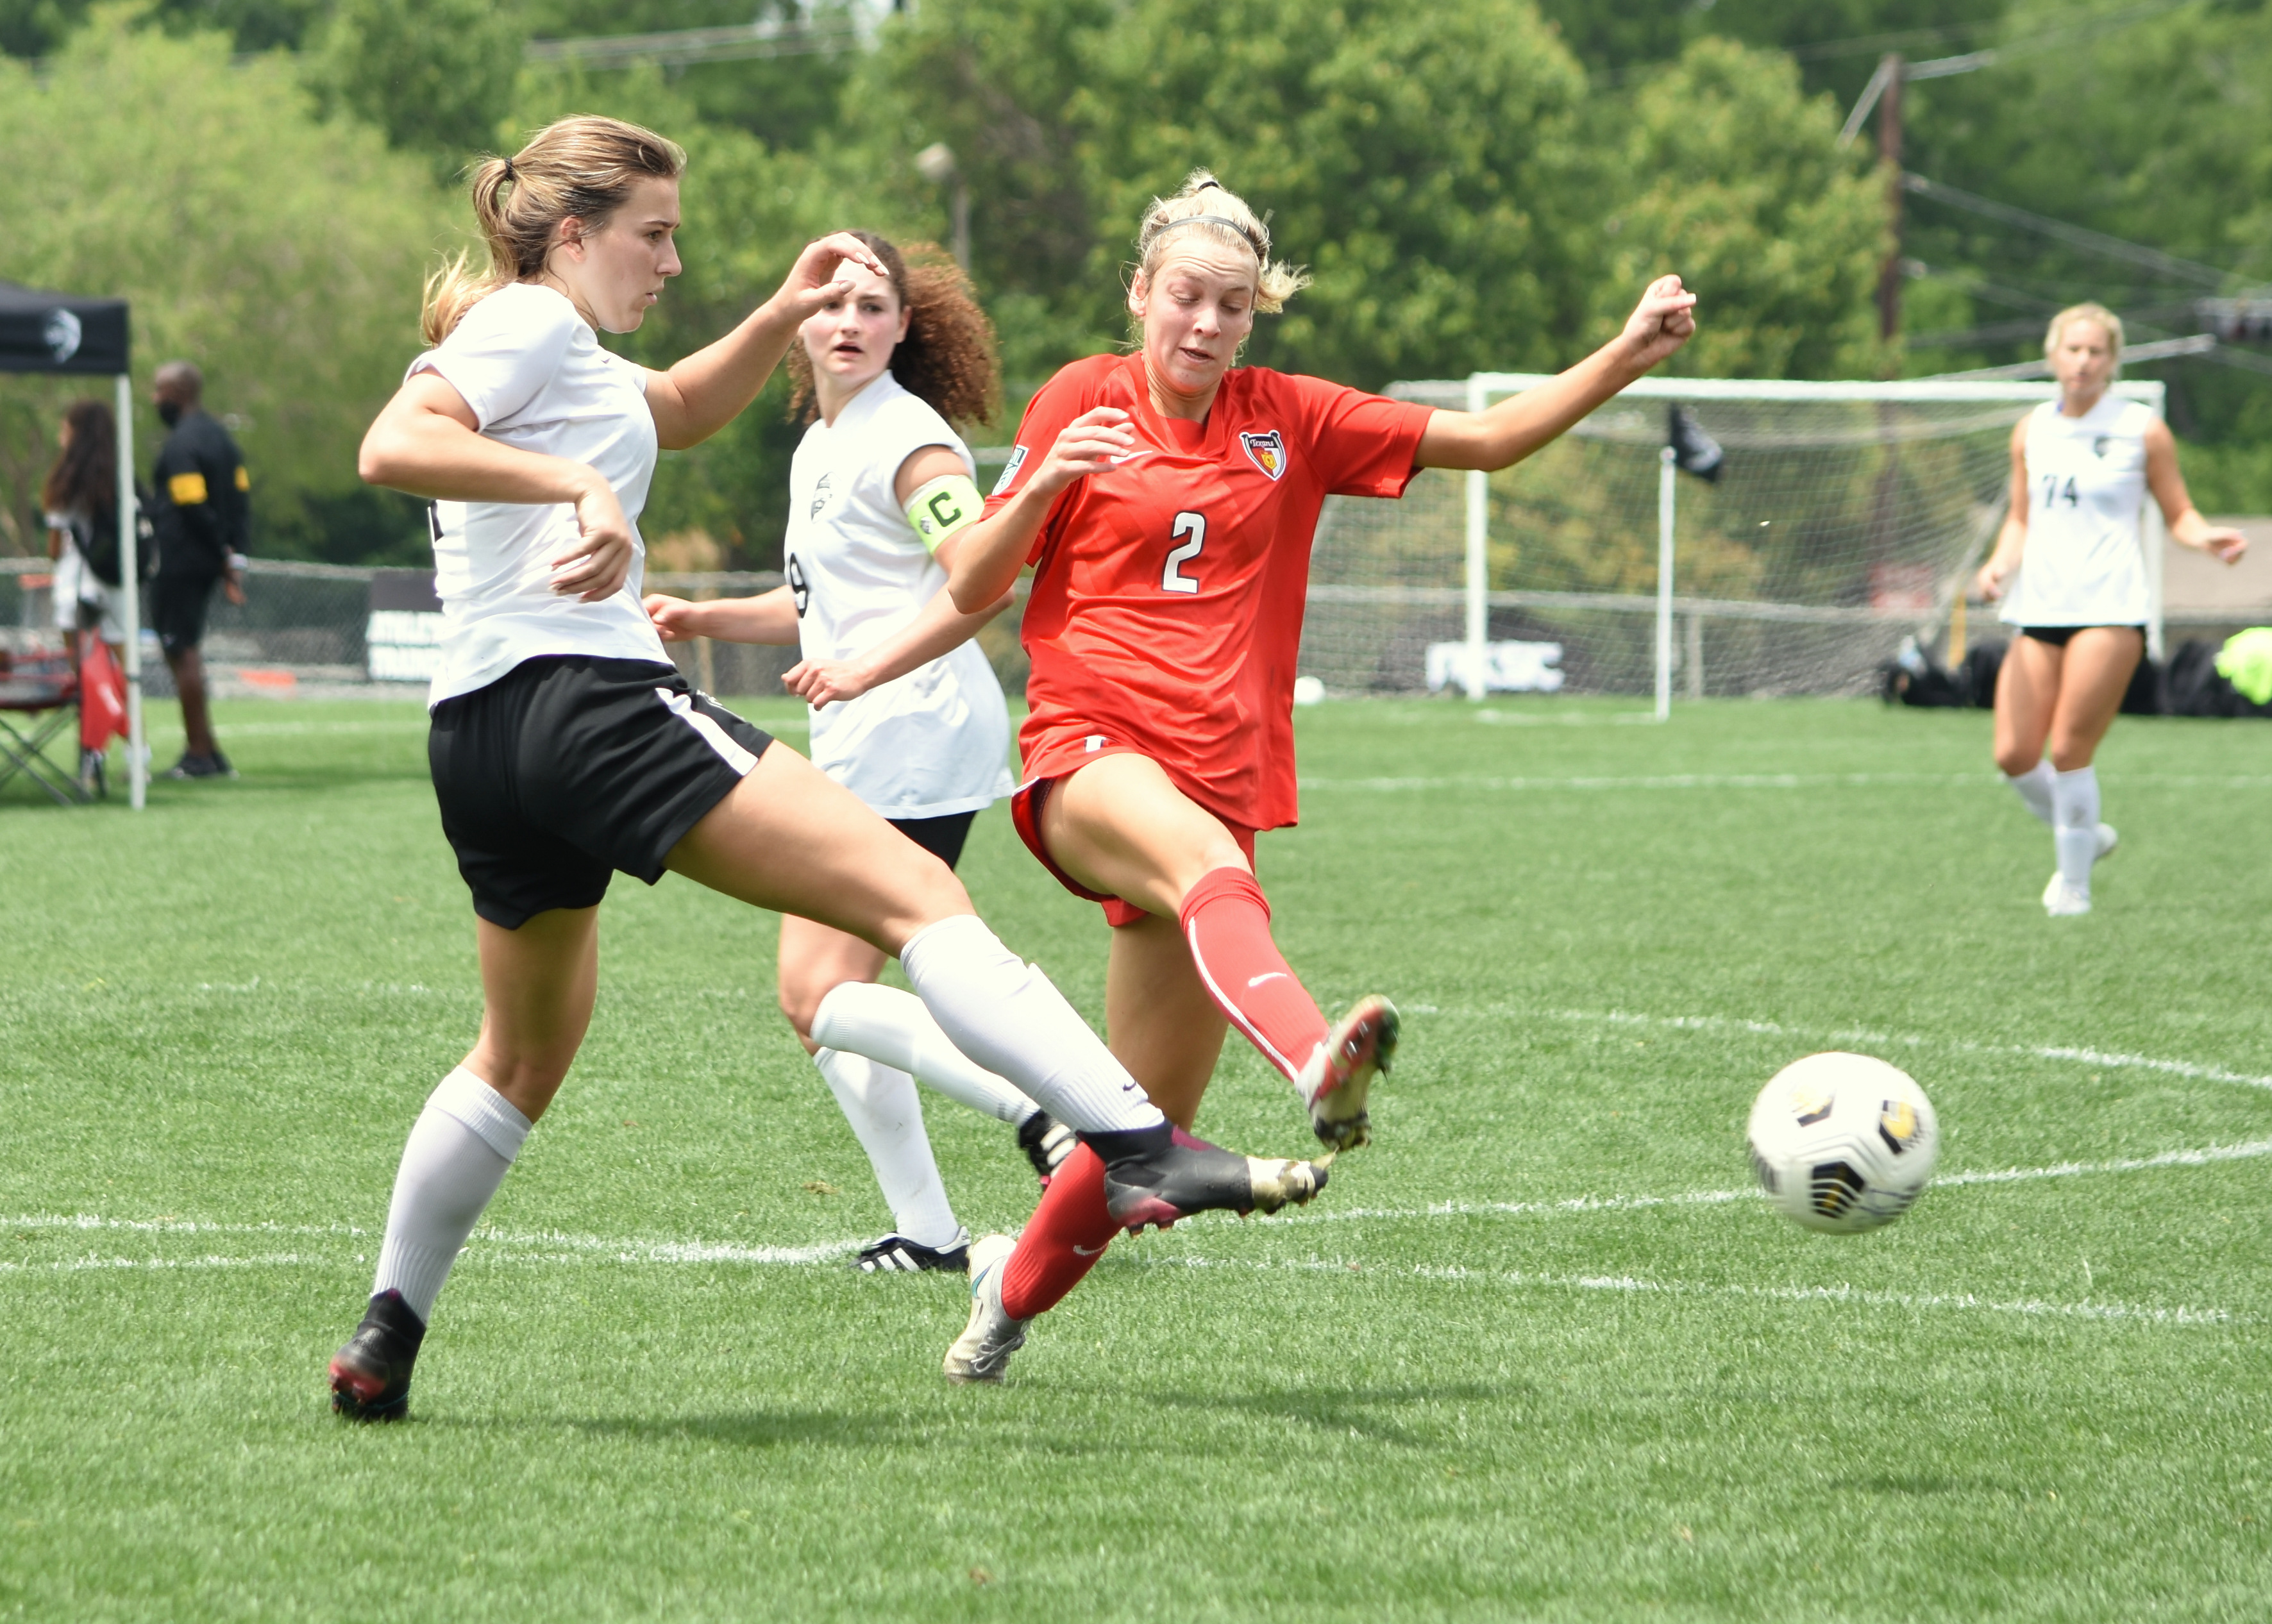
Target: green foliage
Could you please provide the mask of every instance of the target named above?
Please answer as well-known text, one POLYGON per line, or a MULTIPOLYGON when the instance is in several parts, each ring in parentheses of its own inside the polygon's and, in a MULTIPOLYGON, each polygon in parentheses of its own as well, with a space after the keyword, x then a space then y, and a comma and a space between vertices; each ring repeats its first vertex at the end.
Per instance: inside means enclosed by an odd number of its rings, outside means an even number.
MULTIPOLYGON (((132 300, 137 376, 176 355, 196 360, 206 373, 208 403, 235 418, 253 480, 256 538, 269 549, 316 550, 303 529, 305 497, 355 490, 354 445, 415 347, 416 297, 422 264, 446 236, 446 215, 422 164, 386 153, 377 134, 354 124, 319 124, 288 63, 273 56, 232 67, 226 39, 133 31, 114 18, 78 34, 38 78, 21 64, 0 60, 0 212, 11 223, 0 240, 0 276, 26 283, 132 300)), ((55 388, 8 382, 0 435, 12 444, 50 444, 55 388)), ((12 476, 7 503, 21 525, 31 494, 12 476)), ((144 407, 137 428, 146 463, 158 425, 144 407)))
POLYGON ((1582 238, 1588 208, 1573 124, 1583 78, 1524 0, 1420 7, 1375 0, 1319 8, 1298 0, 1158 0, 1125 11, 1082 97, 1087 190, 1110 230, 1089 254, 1087 284, 1109 291, 1099 315, 1125 324, 1112 275, 1152 195, 1171 193, 1192 167, 1207 166, 1270 218, 1279 253, 1310 264, 1315 284, 1257 332, 1253 360, 1377 388, 1397 377, 1468 372, 1481 364, 1521 367, 1565 361, 1592 256, 1582 238))
POLYGON ((445 176, 460 169, 471 154, 496 145, 497 114, 511 96, 526 38, 513 14, 481 0, 337 0, 318 57, 310 65, 310 80, 323 96, 384 133, 392 146, 433 153, 445 176))
POLYGON ((1624 104, 1601 108, 1603 137, 1623 129, 1611 211, 1597 227, 1606 242, 1607 273, 1598 280, 1591 333, 1604 339, 1625 319, 1638 288, 1652 277, 1676 270, 1700 294, 1699 335, 1669 367, 1678 375, 1782 377, 1869 376, 1880 367, 1870 297, 1891 242, 1886 228, 1887 181, 1856 151, 1835 147, 1841 112, 1827 97, 1806 97, 1789 57, 1710 38, 1690 46, 1677 66, 1648 78, 1624 104))

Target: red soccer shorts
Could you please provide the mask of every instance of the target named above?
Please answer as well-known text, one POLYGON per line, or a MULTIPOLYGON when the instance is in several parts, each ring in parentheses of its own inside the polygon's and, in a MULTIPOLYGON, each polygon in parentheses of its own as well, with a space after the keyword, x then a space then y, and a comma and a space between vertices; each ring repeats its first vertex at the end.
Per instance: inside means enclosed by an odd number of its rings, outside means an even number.
MULTIPOLYGON (((1021 839, 1043 867, 1068 890, 1080 898, 1100 903, 1109 924, 1117 928, 1130 925, 1147 916, 1148 912, 1119 898, 1088 889, 1065 872, 1049 853, 1041 832, 1043 814, 1049 794, 1063 778, 1044 778, 1030 780, 1015 790, 1011 803, 1013 823, 1021 839)), ((1226 824, 1252 869, 1255 861, 1255 831, 1226 824)), ((1103 754, 1135 753, 1108 750, 1103 754)))

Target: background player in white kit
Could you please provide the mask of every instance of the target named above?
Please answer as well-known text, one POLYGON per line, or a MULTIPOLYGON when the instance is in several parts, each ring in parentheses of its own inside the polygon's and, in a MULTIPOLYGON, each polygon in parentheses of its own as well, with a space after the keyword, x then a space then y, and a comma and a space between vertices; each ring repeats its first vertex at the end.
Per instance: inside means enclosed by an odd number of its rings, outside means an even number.
POLYGON ((2114 830, 2102 823, 2094 754, 2117 713, 2143 650, 2150 608, 2140 522, 2145 494, 2151 489, 2174 540, 2232 564, 2247 545, 2239 531, 2212 525, 2194 508, 2180 474, 2172 433, 2147 406, 2108 395, 2123 343, 2120 319, 2100 305, 2089 302, 2061 311, 2050 323, 2044 347, 2062 397, 2037 407, 2014 428, 2010 505, 1993 553, 1977 577, 1983 596, 2002 601, 2001 620, 2018 629, 1999 671, 1995 704, 1995 759, 2029 808, 2053 830, 2058 864, 2042 898, 2053 917, 2089 912, 2091 868, 2117 842, 2114 830))
MULTIPOLYGON (((961 532, 981 515, 974 459, 947 420, 983 421, 996 409, 999 380, 990 326, 957 269, 932 259, 913 268, 886 239, 856 231, 886 273, 848 262, 834 272, 850 287, 803 324, 788 364, 797 389, 790 408, 812 419, 793 461, 784 560, 789 584, 755 598, 695 602, 653 593, 645 605, 666 642, 698 637, 802 647, 785 684, 812 704, 811 759, 908 838, 953 868, 976 813, 1011 792, 1007 706, 974 633, 1010 601, 966 615, 944 590, 961 532)), ((1043 1179, 1073 1146, 1073 1136, 1011 1085, 963 1057, 910 994, 874 986, 886 956, 862 938, 811 920, 784 914, 779 951, 779 1001, 867 1151, 897 1228, 858 1254, 865 1270, 962 1270, 969 1237, 954 1218, 924 1132, 915 1079, 1017 1128, 1019 1142, 1043 1179)))

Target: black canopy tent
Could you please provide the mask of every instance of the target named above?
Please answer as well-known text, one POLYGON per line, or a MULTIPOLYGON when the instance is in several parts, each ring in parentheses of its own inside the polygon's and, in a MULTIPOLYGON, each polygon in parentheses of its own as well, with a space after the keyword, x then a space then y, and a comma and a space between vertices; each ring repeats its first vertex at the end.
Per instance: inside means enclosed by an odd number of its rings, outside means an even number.
POLYGON ((114 376, 118 445, 118 501, 124 655, 129 719, 129 767, 131 805, 138 809, 146 804, 147 770, 140 676, 139 580, 133 487, 133 454, 129 305, 123 299, 72 296, 0 281, 0 372, 114 376))

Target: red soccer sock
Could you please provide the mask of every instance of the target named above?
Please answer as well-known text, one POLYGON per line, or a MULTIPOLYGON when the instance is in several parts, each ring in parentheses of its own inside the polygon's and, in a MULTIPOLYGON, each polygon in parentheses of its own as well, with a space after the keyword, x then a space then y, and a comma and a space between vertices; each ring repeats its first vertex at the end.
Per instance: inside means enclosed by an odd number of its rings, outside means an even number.
POLYGON ((1226 867, 1207 871, 1185 897, 1181 922, 1198 972, 1214 1000, 1261 1054, 1291 1080, 1296 1080, 1317 1047, 1327 1039, 1327 1024, 1315 1001, 1294 974, 1270 936, 1268 905, 1255 878, 1242 869, 1226 867))
POLYGON ((1087 1275, 1119 1229, 1105 1205, 1103 1161, 1086 1144, 1080 1144, 1060 1164, 1006 1264, 1002 1288, 1003 1309, 1013 1318, 1027 1319, 1054 1307, 1087 1275))

